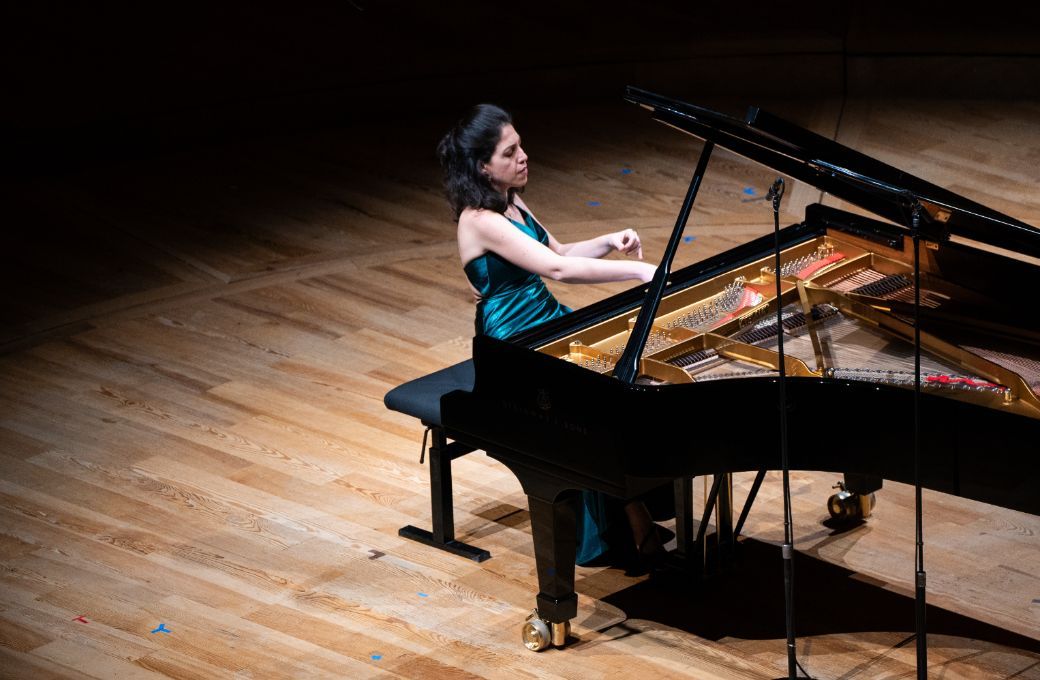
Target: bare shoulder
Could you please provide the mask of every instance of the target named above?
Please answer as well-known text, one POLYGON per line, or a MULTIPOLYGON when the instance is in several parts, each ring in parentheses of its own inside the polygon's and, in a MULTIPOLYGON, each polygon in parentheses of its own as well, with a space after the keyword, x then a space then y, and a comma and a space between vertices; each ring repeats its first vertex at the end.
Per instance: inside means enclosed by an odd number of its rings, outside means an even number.
POLYGON ((465 263, 491 250, 499 250, 504 239, 508 239, 507 222, 503 216, 493 211, 467 208, 459 216, 457 232, 457 238, 461 259, 465 263))
POLYGON ((502 228, 508 225, 507 221, 504 216, 491 210, 481 209, 466 208, 460 215, 458 222, 460 231, 469 231, 484 232, 502 228))

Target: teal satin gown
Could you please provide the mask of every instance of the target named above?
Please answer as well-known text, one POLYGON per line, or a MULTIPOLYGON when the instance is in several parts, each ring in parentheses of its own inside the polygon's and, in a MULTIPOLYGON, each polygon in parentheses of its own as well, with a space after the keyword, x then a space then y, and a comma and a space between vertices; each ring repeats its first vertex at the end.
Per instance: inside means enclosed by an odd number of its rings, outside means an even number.
MULTIPOLYGON (((557 301, 539 276, 514 265, 494 253, 488 252, 466 263, 464 270, 470 282, 480 295, 476 313, 476 333, 503 339, 544 322, 568 314, 571 310, 557 301)), ((585 564, 604 554, 608 549, 608 535, 616 512, 607 496, 599 492, 583 491, 582 496, 582 512, 578 519, 577 564, 585 564)), ((530 237, 548 246, 548 234, 528 212, 521 210, 523 223, 510 219, 511 223, 530 237)))

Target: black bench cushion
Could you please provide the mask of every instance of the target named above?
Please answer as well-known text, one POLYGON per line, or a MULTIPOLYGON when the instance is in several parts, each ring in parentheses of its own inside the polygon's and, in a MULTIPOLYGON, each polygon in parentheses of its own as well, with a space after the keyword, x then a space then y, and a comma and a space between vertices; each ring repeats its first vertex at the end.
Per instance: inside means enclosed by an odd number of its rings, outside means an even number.
POLYGON ((474 382, 474 372, 472 360, 468 360, 405 383, 389 391, 384 397, 384 404, 388 408, 417 418, 428 425, 441 426, 440 398, 443 395, 456 390, 472 391, 474 382))

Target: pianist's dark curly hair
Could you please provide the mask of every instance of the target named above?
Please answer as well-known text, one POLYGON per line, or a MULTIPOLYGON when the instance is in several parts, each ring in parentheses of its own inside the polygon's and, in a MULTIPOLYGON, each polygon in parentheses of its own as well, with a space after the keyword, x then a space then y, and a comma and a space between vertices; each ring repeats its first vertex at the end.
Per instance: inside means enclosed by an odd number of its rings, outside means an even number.
POLYGON ((455 214, 456 222, 465 207, 486 209, 502 213, 512 204, 516 189, 510 189, 505 197, 496 189, 481 168, 481 164, 489 162, 500 139, 502 130, 507 125, 512 124, 512 117, 507 111, 495 105, 486 103, 474 106, 439 142, 437 152, 443 171, 446 194, 455 214))

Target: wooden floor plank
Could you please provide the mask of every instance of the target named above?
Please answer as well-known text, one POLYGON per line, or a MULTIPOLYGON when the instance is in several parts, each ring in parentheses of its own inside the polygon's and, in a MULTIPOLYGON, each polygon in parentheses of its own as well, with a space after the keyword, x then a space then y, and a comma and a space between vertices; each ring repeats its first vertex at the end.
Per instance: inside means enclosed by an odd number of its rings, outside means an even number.
MULTIPOLYGON (((429 468, 418 463, 423 426, 384 407, 383 395, 397 384, 466 359, 472 350, 474 300, 459 263, 454 229, 432 152, 440 124, 424 119, 408 129, 331 129, 192 151, 35 182, 10 211, 48 234, 71 234, 54 252, 36 238, 0 337, 0 664, 6 677, 327 678, 774 678, 786 675, 779 548, 784 533, 780 477, 770 472, 746 525, 742 550, 757 557, 750 582, 735 584, 720 577, 668 589, 617 567, 577 567, 578 614, 569 647, 532 655, 519 644, 520 625, 533 606, 537 583, 525 494, 506 467, 478 452, 453 461, 455 537, 490 551, 493 559, 479 564, 398 536, 401 525, 430 526, 429 468), (90 261, 66 264, 76 243, 90 261)), ((913 677, 913 488, 887 481, 869 521, 844 531, 823 524, 836 472, 796 472, 792 477, 799 660, 814 678, 913 677)), ((1040 679, 1040 518, 927 491, 923 515, 931 619, 929 677, 1040 679)), ((651 262, 668 240, 701 143, 651 122, 636 108, 521 111, 533 178, 524 198, 556 237, 570 241, 629 226, 638 229, 651 262)), ((1040 157, 1034 139, 1040 108, 1030 101, 775 99, 757 102, 801 125, 1027 222, 1040 218, 1040 157)), ((773 231, 772 212, 761 196, 777 174, 720 149, 714 156, 674 265, 684 266, 773 231)), ((581 285, 547 282, 562 301, 577 309, 632 287, 631 283, 581 285)), ((818 188, 792 180, 780 213, 783 225, 799 220, 807 204, 821 200, 818 188)), ((738 503, 750 487, 752 474, 734 476, 738 503)), ((695 503, 705 495, 703 480, 695 480, 695 503)), ((749 103, 718 99, 735 111, 749 103)))

